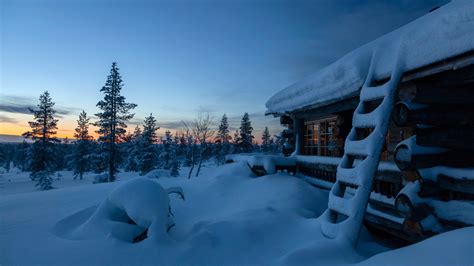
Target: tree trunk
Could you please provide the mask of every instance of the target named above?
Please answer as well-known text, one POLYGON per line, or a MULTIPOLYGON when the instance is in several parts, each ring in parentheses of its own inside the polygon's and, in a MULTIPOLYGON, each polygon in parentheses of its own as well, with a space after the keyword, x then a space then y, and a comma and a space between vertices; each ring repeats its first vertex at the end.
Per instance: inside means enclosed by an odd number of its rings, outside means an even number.
POLYGON ((196 178, 199 174, 201 169, 203 159, 203 155, 206 150, 207 146, 206 148, 206 144, 203 145, 205 145, 204 147, 200 149, 200 157, 198 167, 196 174, 196 178))
POLYGON ((195 150, 194 152, 195 148, 193 143, 192 152, 192 160, 190 170, 188 174, 188 179, 190 179, 195 166, 195 150))

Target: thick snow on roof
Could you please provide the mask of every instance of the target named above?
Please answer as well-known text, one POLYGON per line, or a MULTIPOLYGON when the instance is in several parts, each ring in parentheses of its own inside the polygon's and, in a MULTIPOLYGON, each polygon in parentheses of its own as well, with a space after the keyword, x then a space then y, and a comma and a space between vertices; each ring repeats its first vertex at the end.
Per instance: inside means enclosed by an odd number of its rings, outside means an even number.
POLYGON ((416 69, 469 51, 474 50, 474 2, 470 0, 458 0, 449 3, 430 13, 353 51, 332 64, 324 68, 312 75, 284 89, 273 96, 266 102, 267 114, 278 113, 284 113, 312 105, 318 105, 329 104, 349 97, 356 94, 365 81, 373 52, 375 51, 375 77, 379 80, 390 76, 396 56, 395 52, 399 50, 398 47, 402 47, 405 59, 405 71, 416 69))

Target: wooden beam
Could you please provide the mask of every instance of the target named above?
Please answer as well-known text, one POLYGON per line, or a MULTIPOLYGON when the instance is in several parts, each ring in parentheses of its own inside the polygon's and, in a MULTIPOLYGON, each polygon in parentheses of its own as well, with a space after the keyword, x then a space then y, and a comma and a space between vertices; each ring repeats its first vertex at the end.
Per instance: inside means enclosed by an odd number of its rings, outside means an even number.
POLYGON ((459 167, 465 167, 474 166, 474 156, 472 156, 472 151, 466 150, 453 150, 445 152, 440 153, 426 154, 413 154, 411 150, 405 145, 400 145, 395 151, 394 160, 398 167, 400 169, 405 171, 414 170, 421 168, 426 168, 433 167, 441 163, 446 166, 459 167))
POLYGON ((423 146, 440 147, 463 150, 474 150, 474 128, 464 128, 442 127, 428 127, 426 128, 417 128, 416 130, 417 142, 416 140, 417 145, 423 146))
POLYGON ((474 108, 470 105, 464 105, 460 104, 452 105, 431 106, 416 108, 411 107, 411 103, 399 102, 395 105, 392 117, 394 123, 398 126, 413 126, 417 124, 433 125, 438 126, 474 126, 474 108))

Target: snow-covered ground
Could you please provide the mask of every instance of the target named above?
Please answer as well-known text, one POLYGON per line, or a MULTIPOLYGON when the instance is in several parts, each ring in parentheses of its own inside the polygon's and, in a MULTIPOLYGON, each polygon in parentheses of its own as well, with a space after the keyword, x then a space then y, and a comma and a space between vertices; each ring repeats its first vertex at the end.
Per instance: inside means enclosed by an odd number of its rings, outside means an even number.
MULTIPOLYGON (((58 188, 50 191, 38 191, 26 173, 18 173, 14 170, 0 178, 0 265, 116 265, 120 264, 135 265, 296 265, 309 264, 318 265, 341 264, 385 265, 474 265, 474 227, 466 228, 443 234, 417 244, 394 250, 386 246, 363 229, 358 246, 354 249, 342 239, 328 240, 321 235, 319 217, 327 207, 328 192, 312 186, 297 177, 280 173, 256 178, 244 163, 233 163, 228 165, 204 167, 200 177, 185 178, 186 168, 182 172, 182 177, 151 179, 165 188, 181 187, 185 195, 185 202, 171 193, 170 200, 175 225, 164 238, 148 238, 138 243, 127 242, 110 234, 77 234, 96 212, 98 206, 108 199, 115 188, 121 186, 112 196, 121 195, 122 204, 127 205, 127 180, 139 178, 136 173, 120 173, 118 182, 103 184, 92 184, 93 175, 87 175, 84 180, 73 180, 70 172, 61 172, 62 177, 53 184, 58 188)), ((145 212, 156 205, 143 203, 126 206, 126 210, 145 212)), ((140 200, 153 199, 149 194, 130 189, 129 199, 140 200)))

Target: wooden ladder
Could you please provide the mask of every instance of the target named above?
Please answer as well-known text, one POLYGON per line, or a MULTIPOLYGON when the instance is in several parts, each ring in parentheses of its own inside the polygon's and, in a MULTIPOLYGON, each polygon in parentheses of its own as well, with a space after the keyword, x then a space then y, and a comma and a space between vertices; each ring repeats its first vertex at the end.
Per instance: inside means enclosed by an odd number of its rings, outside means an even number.
POLYGON ((377 52, 373 52, 370 64, 368 74, 360 93, 360 101, 353 115, 352 128, 345 142, 345 150, 342 159, 337 168, 336 181, 331 190, 329 195, 328 208, 322 216, 321 227, 322 233, 328 238, 334 239, 340 237, 346 238, 355 246, 357 242, 371 191, 375 174, 377 170, 382 150, 390 121, 390 116, 393 108, 395 93, 403 73, 403 55, 399 49, 390 78, 387 82, 381 85, 373 86, 377 52))

